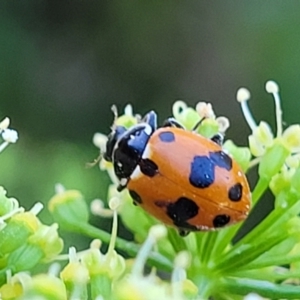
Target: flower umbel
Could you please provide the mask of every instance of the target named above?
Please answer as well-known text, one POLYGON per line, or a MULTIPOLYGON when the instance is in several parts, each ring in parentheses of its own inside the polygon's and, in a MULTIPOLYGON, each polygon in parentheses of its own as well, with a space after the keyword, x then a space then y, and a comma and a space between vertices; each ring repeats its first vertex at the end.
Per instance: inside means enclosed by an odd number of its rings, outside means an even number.
MULTIPOLYGON (((300 260, 300 256, 294 252, 289 255, 293 245, 298 244, 298 235, 292 230, 300 210, 300 206, 295 199, 299 199, 298 177, 300 136, 299 125, 293 125, 284 130, 282 126, 282 112, 280 104, 279 89, 276 83, 268 82, 266 86, 267 91, 273 95, 274 99, 277 125, 275 134, 273 134, 270 126, 262 120, 258 125, 249 110, 247 102, 250 98, 250 93, 247 89, 243 88, 238 91, 237 97, 241 104, 243 112, 252 132, 249 138, 249 147, 238 147, 231 141, 226 141, 224 147, 246 171, 255 165, 259 165, 258 181, 253 192, 253 198, 254 204, 260 200, 267 187, 277 187, 272 189, 276 197, 274 210, 258 225, 233 244, 231 244, 242 224, 238 224, 220 231, 205 233, 193 233, 183 239, 170 227, 167 231, 167 237, 162 237, 156 244, 157 253, 162 253, 173 261, 178 253, 187 253, 191 260, 190 264, 186 266, 186 273, 177 272, 175 267, 172 279, 179 278, 185 278, 194 284, 193 293, 197 293, 201 300, 210 297, 233 299, 230 295, 234 294, 241 295, 251 294, 247 298, 260 296, 270 298, 286 298, 291 299, 300 293, 300 288, 279 284, 280 280, 295 275, 295 269, 285 268, 284 276, 279 266, 288 264, 292 261, 300 260)), ((211 105, 207 103, 199 103, 194 110, 182 101, 177 101, 173 107, 173 117, 189 130, 194 129, 199 133, 209 138, 219 132, 224 133, 229 125, 228 119, 223 117, 216 117, 211 105), (196 123, 201 123, 198 128, 194 128, 196 123)), ((109 197, 119 197, 122 204, 119 210, 119 214, 126 225, 133 232, 137 243, 148 239, 148 231, 158 222, 150 216, 132 206, 129 194, 125 190, 118 195, 114 192, 116 180, 112 178, 114 183, 109 190, 109 197)), ((137 264, 133 264, 133 274, 137 273, 141 277, 143 268, 137 264)), ((185 298, 186 294, 176 291, 176 284, 172 292, 185 298)), ((133 292, 135 290, 133 281, 127 281, 133 292)), ((161 290, 160 295, 168 299, 166 294, 161 290)), ((154 280, 155 284, 162 286, 161 282, 154 280)), ((110 172, 107 167, 102 168, 110 172)), ((131 298, 136 299, 137 295, 131 298)))
MULTIPOLYGON (((257 124, 248 107, 250 92, 244 88, 240 89, 237 96, 251 130, 248 146, 240 147, 228 139, 224 145, 224 150, 235 159, 245 172, 258 164, 258 179, 252 194, 254 204, 261 200, 267 188, 271 187, 274 197, 274 209, 252 229, 244 230, 242 234, 237 234, 243 223, 212 232, 194 232, 183 238, 174 228, 166 227, 144 211, 132 205, 132 198, 126 189, 119 193, 112 163, 100 162, 101 169, 107 171, 111 179, 107 194, 108 201, 94 200, 90 206, 92 213, 98 217, 97 226, 91 225, 89 206, 81 193, 76 190, 67 190, 61 185, 56 185, 55 194, 49 202, 49 209, 56 223, 45 226, 38 215, 43 206, 39 203, 27 212, 16 199, 7 197, 5 190, 0 186, 0 298, 4 300, 18 299, 23 300, 41 299, 144 300, 169 299, 175 300, 234 299, 299 299, 300 255, 300 126, 295 124, 283 129, 279 90, 276 83, 269 81, 266 85, 267 92, 273 95, 275 105, 276 129, 274 133, 268 123, 262 121, 257 124), (68 254, 59 255, 64 244, 58 233, 59 228, 92 238, 89 248, 78 252, 79 245, 70 246, 68 254), (131 241, 118 237, 119 220, 132 232, 131 241), (98 228, 104 218, 111 218, 111 233, 98 228), (52 262, 48 272, 34 275, 44 262, 52 262), (66 260, 67 264, 60 270, 60 260, 66 260), (108 245, 106 252, 102 247, 108 245)), ((173 119, 188 130, 193 130, 209 138, 220 132, 223 136, 229 125, 228 118, 216 116, 210 103, 199 102, 194 109, 181 100, 173 105, 173 119)), ((114 126, 130 127, 144 121, 141 116, 133 114, 132 108, 129 104, 119 117, 114 106, 114 126)), ((16 141, 16 136, 9 131, 9 119, 4 119, 0 124, 0 134, 7 144, 16 141)), ((101 152, 105 152, 106 136, 98 133, 93 140, 101 152)), ((255 220, 255 210, 250 213, 255 220)), ((217 210, 219 202, 214 202, 217 210)), ((189 208, 183 205, 182 210, 189 208)))
POLYGON ((279 86, 273 81, 268 81, 266 84, 266 91, 273 95, 275 105, 276 127, 276 133, 274 137, 270 125, 263 121, 261 121, 257 127, 248 107, 247 102, 250 98, 250 92, 244 88, 239 89, 237 93, 237 99, 241 104, 244 115, 253 133, 249 137, 249 147, 252 155, 256 157, 249 165, 252 166, 259 163, 260 186, 265 186, 264 189, 269 185, 274 194, 278 194, 278 186, 284 185, 283 183, 290 180, 290 178, 295 171, 299 164, 300 154, 300 128, 299 124, 294 124, 283 130, 282 121, 282 112, 279 91, 279 86))

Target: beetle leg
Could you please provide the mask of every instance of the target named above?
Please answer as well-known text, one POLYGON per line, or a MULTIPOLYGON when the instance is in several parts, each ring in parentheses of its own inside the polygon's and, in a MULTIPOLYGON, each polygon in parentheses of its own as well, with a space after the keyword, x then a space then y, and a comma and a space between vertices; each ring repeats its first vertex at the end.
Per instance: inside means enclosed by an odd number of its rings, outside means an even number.
POLYGON ((220 146, 221 146, 223 145, 224 137, 222 134, 218 133, 212 137, 211 140, 220 146))
POLYGON ((153 111, 149 111, 151 112, 147 113, 141 121, 141 122, 145 122, 146 123, 151 127, 153 133, 157 128, 157 114, 153 111))
POLYGON ((128 183, 128 179, 124 178, 123 177, 120 181, 119 185, 117 187, 117 191, 119 192, 123 191, 126 187, 128 183))
POLYGON ((190 232, 189 230, 185 230, 185 229, 178 228, 178 232, 181 237, 183 237, 187 236, 190 232))
POLYGON ((174 127, 178 128, 185 129, 183 125, 175 119, 173 118, 170 118, 166 119, 163 123, 162 127, 174 127))

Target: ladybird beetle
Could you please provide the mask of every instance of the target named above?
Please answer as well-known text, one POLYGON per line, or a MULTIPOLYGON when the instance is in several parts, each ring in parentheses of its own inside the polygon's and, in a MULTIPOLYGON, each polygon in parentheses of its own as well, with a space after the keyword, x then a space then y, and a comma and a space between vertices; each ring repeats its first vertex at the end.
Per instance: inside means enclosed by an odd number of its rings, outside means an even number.
POLYGON ((219 134, 210 139, 204 137, 195 132, 201 121, 196 124, 192 131, 187 130, 173 118, 167 119, 159 129, 157 125, 157 114, 151 110, 139 123, 128 129, 122 126, 115 125, 108 137, 104 159, 113 163, 114 171, 119 181, 118 192, 127 187, 134 204, 139 206, 165 224, 177 227, 182 237, 192 231, 205 231, 212 230, 244 220, 247 216, 250 208, 251 194, 246 177, 239 166, 222 148, 223 137, 219 134))

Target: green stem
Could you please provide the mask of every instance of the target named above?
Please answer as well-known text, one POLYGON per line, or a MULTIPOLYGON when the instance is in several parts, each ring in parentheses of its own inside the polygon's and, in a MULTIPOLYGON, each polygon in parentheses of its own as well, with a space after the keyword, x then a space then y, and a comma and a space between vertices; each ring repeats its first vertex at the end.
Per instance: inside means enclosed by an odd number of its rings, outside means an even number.
POLYGON ((260 177, 252 193, 252 204, 253 208, 261 197, 268 187, 269 183, 269 181, 264 178, 260 177))
POLYGON ((202 260, 202 256, 204 252, 202 251, 204 251, 205 243, 207 236, 208 233, 206 232, 200 232, 195 235, 195 236, 197 247, 197 251, 198 249, 197 254, 199 255, 200 259, 201 262, 202 260))
POLYGON ((285 222, 286 222, 296 214, 298 214, 300 207, 300 202, 297 202, 287 209, 278 207, 277 209, 272 211, 262 222, 253 229, 245 236, 234 245, 234 250, 232 247, 231 251, 235 251, 239 247, 243 247, 243 245, 252 243, 253 241, 254 243, 259 239, 256 237, 267 237, 269 233, 270 235, 274 232, 276 232, 276 228, 281 228, 285 222))
POLYGON ((241 272, 243 269, 247 270, 251 270, 260 269, 272 266, 279 266, 286 265, 300 261, 300 254, 296 255, 289 255, 287 254, 284 256, 279 255, 275 256, 275 255, 267 257, 264 257, 263 260, 257 262, 255 261, 249 264, 244 268, 242 265, 239 269, 241 272))
POLYGON ((177 253, 183 250, 187 250, 185 249, 187 248, 185 242, 183 238, 179 236, 178 231, 173 228, 168 228, 168 239, 170 242, 173 248, 177 253))
POLYGON ((214 267, 220 274, 227 274, 232 271, 239 270, 241 268, 245 269, 245 266, 250 263, 256 259, 261 255, 267 251, 268 251, 285 239, 285 235, 281 236, 276 236, 270 239, 266 242, 263 240, 255 245, 249 245, 243 248, 242 247, 238 250, 232 252, 214 267))
POLYGON ((230 243, 238 230, 240 228, 241 224, 238 224, 234 225, 230 226, 232 227, 225 228, 219 232, 215 242, 215 244, 211 254, 212 257, 218 257, 222 255, 227 247, 230 243))
MULTIPOLYGON (((75 231, 84 234, 93 238, 99 239, 103 242, 109 244, 111 238, 110 234, 106 232, 87 223, 80 223, 77 227, 75 231)), ((167 258, 156 252, 151 252, 148 258, 149 264, 154 266, 162 270, 167 271, 171 271, 173 268, 173 264, 167 258)), ((120 250, 125 251, 128 255, 132 256, 136 256, 140 249, 140 246, 135 243, 128 241, 118 237, 116 239, 115 247, 120 250)))
POLYGON ((205 242, 205 246, 203 249, 203 253, 201 259, 201 261, 205 264, 207 264, 209 261, 213 252, 214 246, 215 246, 215 242, 218 236, 219 232, 215 231, 213 232, 211 232, 207 233, 207 237, 205 242))
POLYGON ((99 274, 91 277, 90 281, 91 293, 92 299, 96 299, 100 294, 103 298, 104 299, 111 299, 112 297, 112 281, 107 274, 99 274))
POLYGON ((246 295, 250 293, 256 293, 263 297, 274 299, 299 299, 300 295, 300 286, 284 285, 276 284, 266 281, 247 279, 234 279, 228 278, 222 280, 219 285, 219 291, 228 293, 233 294, 246 295))

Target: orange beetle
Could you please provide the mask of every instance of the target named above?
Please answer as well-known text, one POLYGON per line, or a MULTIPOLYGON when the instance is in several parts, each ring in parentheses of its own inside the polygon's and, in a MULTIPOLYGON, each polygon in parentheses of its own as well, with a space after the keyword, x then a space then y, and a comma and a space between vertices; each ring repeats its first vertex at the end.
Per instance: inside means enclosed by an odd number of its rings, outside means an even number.
POLYGON ((138 124, 128 129, 122 126, 115 126, 109 136, 106 147, 104 159, 113 163, 115 173, 119 180, 118 190, 128 189, 134 203, 164 223, 178 228, 179 233, 183 236, 192 231, 205 231, 223 227, 244 220, 248 214, 251 202, 251 194, 246 177, 236 162, 221 149, 223 137, 219 134, 210 139, 205 138, 194 131, 202 121, 197 123, 192 131, 188 131, 173 118, 167 119, 161 128, 157 128, 157 116, 152 110, 138 124))

